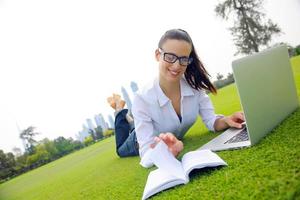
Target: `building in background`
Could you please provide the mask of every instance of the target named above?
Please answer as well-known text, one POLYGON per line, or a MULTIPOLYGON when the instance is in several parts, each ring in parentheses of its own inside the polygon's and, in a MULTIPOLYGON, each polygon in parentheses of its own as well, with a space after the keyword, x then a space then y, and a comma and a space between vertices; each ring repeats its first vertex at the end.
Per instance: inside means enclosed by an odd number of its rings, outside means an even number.
POLYGON ((90 136, 90 130, 84 123, 82 127, 84 128, 82 130, 78 132, 78 135, 76 135, 76 139, 82 142, 84 142, 85 138, 89 136, 90 136))
POLYGON ((136 82, 132 81, 131 82, 130 86, 134 95, 135 95, 135 94, 138 90, 138 86, 136 82))
POLYGON ((95 118, 94 116, 97 126, 100 126, 101 127, 103 132, 105 132, 108 128, 108 126, 102 114, 101 113, 97 115, 95 115, 95 118))
POLYGON ((101 120, 99 115, 95 115, 94 117, 96 124, 97 128, 98 126, 102 127, 101 124, 101 120))
POLYGON ((131 110, 132 106, 132 104, 129 96, 128 93, 124 87, 121 87, 121 91, 124 99, 126 103, 128 109, 131 110))
POLYGON ((91 119, 87 118, 89 119, 86 119, 87 124, 89 129, 92 130, 96 129, 95 128, 95 127, 91 119))
POLYGON ((114 123, 114 118, 110 115, 108 115, 108 118, 110 126, 109 127, 113 129, 115 128, 114 123))

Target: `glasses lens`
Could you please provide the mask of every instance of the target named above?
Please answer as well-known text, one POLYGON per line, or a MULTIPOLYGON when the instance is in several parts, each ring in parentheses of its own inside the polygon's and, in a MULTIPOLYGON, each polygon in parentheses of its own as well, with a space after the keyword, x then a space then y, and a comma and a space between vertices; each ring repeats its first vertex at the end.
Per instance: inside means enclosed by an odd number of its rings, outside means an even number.
POLYGON ((177 60, 177 57, 175 55, 167 53, 165 53, 164 56, 164 60, 168 62, 173 63, 177 60))
POLYGON ((189 64, 189 58, 187 57, 183 57, 181 58, 180 59, 180 63, 181 65, 185 65, 185 66, 189 64))

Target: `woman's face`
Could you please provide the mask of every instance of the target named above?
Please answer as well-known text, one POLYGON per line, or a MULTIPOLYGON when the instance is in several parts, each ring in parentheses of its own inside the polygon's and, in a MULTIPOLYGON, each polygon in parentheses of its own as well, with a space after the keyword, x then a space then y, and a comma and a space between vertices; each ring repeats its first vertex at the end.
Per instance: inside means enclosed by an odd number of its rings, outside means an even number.
POLYGON ((155 53, 156 59, 159 63, 159 76, 160 80, 171 82, 179 82, 185 71, 187 67, 187 65, 182 65, 188 58, 191 52, 191 44, 183 40, 169 39, 163 43, 161 49, 157 49, 155 53), (181 60, 181 65, 178 58, 178 56, 181 60), (173 61, 176 60, 173 64, 169 61, 173 61))

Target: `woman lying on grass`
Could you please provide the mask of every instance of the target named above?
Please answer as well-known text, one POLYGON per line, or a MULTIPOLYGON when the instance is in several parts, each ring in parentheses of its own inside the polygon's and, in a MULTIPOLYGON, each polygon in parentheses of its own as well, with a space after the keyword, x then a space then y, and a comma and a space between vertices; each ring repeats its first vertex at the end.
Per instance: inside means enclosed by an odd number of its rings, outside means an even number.
POLYGON ((176 156, 183 150, 183 144, 181 140, 187 131, 195 122, 199 114, 207 128, 212 131, 220 131, 232 127, 241 128, 244 117, 242 112, 237 112, 229 116, 216 115, 212 104, 209 97, 205 92, 207 90, 214 94, 218 93, 215 88, 208 78, 208 74, 198 57, 192 41, 189 35, 186 31, 179 29, 173 29, 166 32, 161 38, 155 53, 155 57, 158 62, 159 68, 159 75, 150 86, 145 88, 137 93, 133 102, 132 111, 134 122, 131 116, 127 114, 128 110, 124 108, 125 103, 118 94, 108 98, 110 105, 116 110, 115 115, 115 130, 117 154, 121 157, 141 155, 141 165, 145 167, 151 167, 153 164, 149 156, 148 150, 156 144, 159 140, 163 140, 168 146, 170 151, 176 156))

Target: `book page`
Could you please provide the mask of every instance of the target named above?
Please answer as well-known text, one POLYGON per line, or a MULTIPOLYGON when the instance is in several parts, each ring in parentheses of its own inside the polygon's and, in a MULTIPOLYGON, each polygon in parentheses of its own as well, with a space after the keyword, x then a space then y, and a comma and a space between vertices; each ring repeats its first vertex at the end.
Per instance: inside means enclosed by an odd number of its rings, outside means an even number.
POLYGON ((184 171, 187 177, 191 170, 198 168, 196 169, 207 167, 212 167, 222 165, 227 165, 227 163, 223 160, 215 153, 210 150, 198 150, 196 151, 192 151, 185 154, 182 158, 182 164, 184 171))
POLYGON ((156 170, 150 172, 148 176, 147 182, 145 187, 142 199, 146 199, 151 196, 161 191, 175 186, 180 184, 184 184, 185 182, 185 180, 179 179, 179 178, 168 173, 166 173, 160 169, 156 169, 156 170))
POLYGON ((174 176, 177 176, 178 178, 185 179, 185 174, 183 170, 181 162, 176 159, 174 155, 170 152, 167 145, 162 141, 160 141, 155 147, 152 151, 150 156, 152 161, 157 167, 166 173, 168 173, 174 176))

